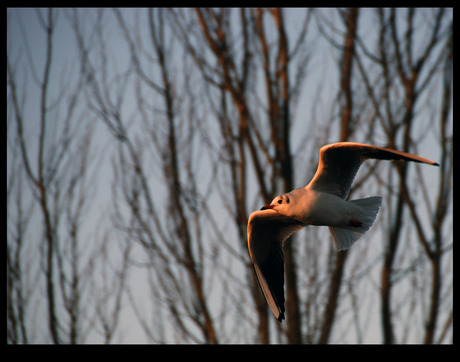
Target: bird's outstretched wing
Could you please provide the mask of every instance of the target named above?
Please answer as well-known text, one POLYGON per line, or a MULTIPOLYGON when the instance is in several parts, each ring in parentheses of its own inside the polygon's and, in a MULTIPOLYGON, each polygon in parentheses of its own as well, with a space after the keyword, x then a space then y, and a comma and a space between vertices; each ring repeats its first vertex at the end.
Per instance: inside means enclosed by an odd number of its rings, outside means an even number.
POLYGON ((285 307, 284 288, 284 263, 283 242, 293 233, 306 226, 291 218, 284 216, 273 210, 254 211, 250 216, 247 229, 249 254, 253 263, 256 274, 259 284, 268 304, 274 315, 281 322, 284 318, 285 307))
POLYGON ((346 199, 350 190, 353 180, 361 164, 367 159, 394 160, 403 160, 429 164, 439 166, 436 162, 408 153, 375 146, 351 142, 341 142, 323 146, 320 151, 318 168, 314 177, 307 187, 319 191, 330 193, 346 199))

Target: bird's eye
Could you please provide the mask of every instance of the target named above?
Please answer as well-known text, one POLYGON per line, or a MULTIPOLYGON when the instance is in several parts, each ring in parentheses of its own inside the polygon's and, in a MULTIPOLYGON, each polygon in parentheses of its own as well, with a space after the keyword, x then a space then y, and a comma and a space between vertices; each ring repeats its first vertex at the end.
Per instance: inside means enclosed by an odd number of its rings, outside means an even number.
POLYGON ((279 201, 278 199, 278 204, 282 204, 283 201, 280 199, 279 201))

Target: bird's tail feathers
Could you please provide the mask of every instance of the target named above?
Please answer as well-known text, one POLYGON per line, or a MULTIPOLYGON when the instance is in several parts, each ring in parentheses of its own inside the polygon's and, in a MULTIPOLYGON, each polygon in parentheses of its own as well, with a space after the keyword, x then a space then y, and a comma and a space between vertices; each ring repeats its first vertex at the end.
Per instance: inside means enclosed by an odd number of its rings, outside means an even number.
POLYGON ((371 227, 375 220, 381 206, 382 198, 377 196, 367 198, 347 201, 356 206, 355 210, 354 218, 362 224, 361 226, 354 226, 350 225, 342 228, 336 227, 329 227, 330 232, 336 247, 339 250, 345 250, 352 246, 361 236, 365 232, 371 227))

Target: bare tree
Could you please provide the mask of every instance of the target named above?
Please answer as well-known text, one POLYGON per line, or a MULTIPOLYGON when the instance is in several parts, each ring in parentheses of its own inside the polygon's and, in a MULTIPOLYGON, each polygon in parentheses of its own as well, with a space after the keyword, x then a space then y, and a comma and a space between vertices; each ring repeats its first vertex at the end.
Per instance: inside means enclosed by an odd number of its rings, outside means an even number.
MULTIPOLYGON (((250 208, 248 210, 247 175, 248 167, 256 173, 260 199, 268 203, 276 192, 291 190, 293 185, 292 156, 290 146, 291 107, 296 89, 302 82, 303 76, 301 70, 294 76, 295 86, 290 85, 290 71, 293 67, 295 56, 299 55, 296 60, 305 65, 307 56, 303 49, 309 21, 309 13, 307 12, 305 23, 294 47, 289 49, 283 15, 280 9, 269 11, 265 9, 247 10, 243 9, 239 12, 240 30, 243 35, 243 49, 239 51, 232 36, 231 12, 227 10, 196 9, 196 15, 202 33, 187 33, 183 24, 184 15, 175 11, 176 21, 182 40, 201 71, 204 81, 212 80, 211 85, 221 90, 222 98, 220 117, 221 132, 225 140, 226 159, 231 159, 228 165, 235 181, 240 180, 232 185, 234 198, 232 204, 238 205, 233 214, 243 248, 246 249, 246 226, 250 208), (250 94, 257 92, 255 88, 258 78, 251 75, 251 70, 261 67, 265 93, 266 111, 262 111, 263 121, 256 119, 261 109, 250 103, 250 94), (238 122, 230 121, 227 109, 230 105, 238 111, 238 122), (203 40, 213 58, 203 59, 198 45, 203 46, 203 40), (266 33, 269 24, 274 24, 277 30, 274 38, 266 33), (268 127, 268 139, 260 132, 268 127)), ((286 274, 287 311, 288 327, 286 331, 288 339, 292 343, 300 343, 300 314, 293 248, 289 243, 285 250, 286 274)), ((248 274, 258 315, 258 332, 261 343, 269 343, 268 319, 266 304, 258 290, 257 283, 252 272, 248 274)))
MULTIPOLYGON (((153 274, 150 280, 155 299, 168 301, 168 313, 177 331, 184 339, 196 342, 217 343, 218 339, 206 296, 205 266, 207 257, 201 229, 204 215, 199 214, 206 204, 197 193, 197 180, 188 177, 195 174, 193 160, 183 153, 189 149, 190 144, 183 146, 180 125, 181 98, 174 77, 171 49, 171 38, 165 31, 164 10, 149 10, 147 22, 149 27, 148 40, 149 52, 155 60, 143 57, 144 45, 137 36, 136 32, 129 28, 122 13, 116 9, 115 15, 129 51, 134 73, 126 72, 122 82, 118 83, 116 88, 108 85, 111 80, 99 77, 92 62, 92 58, 86 53, 81 29, 77 29, 85 74, 90 80, 91 97, 90 106, 101 118, 119 142, 116 165, 117 173, 116 193, 120 193, 126 204, 122 207, 117 201, 116 218, 119 230, 128 232, 128 242, 139 244, 146 254, 153 274), (141 117, 137 119, 144 134, 136 134, 129 131, 128 121, 124 116, 121 108, 123 104, 121 95, 126 92, 132 73, 136 75, 137 102, 141 117), (169 196, 165 209, 155 202, 156 194, 148 177, 150 169, 143 152, 148 149, 159 156, 157 160, 166 187, 165 191, 169 196), (160 75, 158 79, 147 72, 149 66, 155 67, 160 75), (145 92, 154 92, 154 100, 146 98, 145 92), (151 110, 151 106, 160 108, 161 116, 151 110), (127 219, 123 216, 126 206, 131 216, 127 219), (157 211, 159 207, 167 211, 161 214, 157 211), (118 101, 110 102, 113 93, 118 101)), ((161 341, 163 332, 142 322, 143 327, 153 340, 161 341)), ((193 132, 185 135, 191 143, 193 132)), ((136 313, 140 315, 139 306, 134 306, 136 313)), ((100 58, 107 59, 107 53, 102 53, 100 58)), ((193 130, 188 125, 185 130, 193 130)), ((99 41, 103 42, 101 33, 99 41)))
POLYGON ((8 237, 7 250, 7 325, 7 339, 9 343, 28 343, 30 332, 28 326, 26 315, 32 294, 35 288, 35 281, 28 285, 26 276, 32 272, 28 266, 32 264, 29 259, 25 237, 27 235, 29 223, 34 210, 34 204, 30 201, 26 203, 23 196, 24 191, 23 186, 23 180, 18 143, 8 144, 9 155, 8 166, 7 213, 9 222, 7 232, 8 237))
POLYGON ((90 244, 88 237, 91 233, 83 227, 88 221, 89 204, 95 189, 93 185, 95 174, 92 139, 93 125, 83 121, 88 116, 82 104, 84 82, 78 75, 55 65, 56 49, 56 35, 65 20, 61 11, 53 9, 41 9, 11 14, 17 22, 23 48, 17 46, 16 37, 9 42, 7 62, 8 90, 8 117, 11 121, 8 131, 9 177, 8 216, 8 340, 12 343, 50 342, 55 343, 82 343, 94 326, 91 317, 94 313, 85 301, 91 293, 89 287, 95 260, 100 255, 91 253, 100 243, 90 244), (23 16, 29 21, 37 21, 44 38, 43 54, 33 53, 30 38, 23 16), (36 326, 44 324, 39 315, 46 316, 48 334, 42 327, 36 332, 36 326), (46 313, 40 312, 46 305, 46 313))
MULTIPOLYGON (((422 121, 417 115, 420 99, 427 98, 440 65, 444 62, 444 74, 451 74, 451 39, 452 33, 451 22, 443 9, 434 10, 429 14, 421 14, 421 10, 408 9, 404 22, 399 17, 399 12, 393 9, 389 11, 383 10, 376 11, 380 27, 378 54, 372 55, 368 48, 362 47, 363 53, 373 61, 380 69, 383 84, 372 90, 370 76, 366 74, 361 63, 360 70, 367 87, 368 95, 373 104, 375 113, 381 124, 390 146, 398 148, 398 139, 402 137, 401 149, 408 151, 417 149, 417 143, 423 141, 424 135, 415 132, 426 126, 417 124, 422 121), (417 39, 419 46, 414 48, 417 27, 422 16, 428 17, 431 28, 423 40, 417 39), (405 33, 400 33, 401 22, 405 27, 405 33), (438 51, 440 45, 445 46, 444 51, 438 51), (403 93, 402 97, 394 96, 403 93)), ((421 176, 417 181, 422 184, 426 211, 435 222, 431 224, 434 237, 432 243, 422 224, 420 205, 416 207, 416 203, 408 187, 408 164, 397 164, 399 179, 399 190, 395 204, 388 198, 388 203, 393 205, 392 223, 389 231, 381 277, 381 311, 384 343, 396 343, 393 323, 392 292, 394 284, 394 265, 404 229, 404 208, 408 206, 417 237, 433 268, 432 274, 430 306, 426 323, 424 343, 432 343, 434 336, 433 332, 437 319, 440 300, 441 275, 439 271, 441 257, 449 248, 441 236, 447 209, 439 209, 439 205, 445 205, 445 196, 451 192, 450 176, 452 169, 450 157, 452 153, 450 136, 446 128, 448 117, 446 111, 450 106, 450 91, 444 80, 443 89, 443 96, 440 103, 438 121, 428 125, 429 129, 435 129, 435 125, 439 124, 440 136, 438 140, 441 151, 440 181, 437 205, 435 212, 421 176)))

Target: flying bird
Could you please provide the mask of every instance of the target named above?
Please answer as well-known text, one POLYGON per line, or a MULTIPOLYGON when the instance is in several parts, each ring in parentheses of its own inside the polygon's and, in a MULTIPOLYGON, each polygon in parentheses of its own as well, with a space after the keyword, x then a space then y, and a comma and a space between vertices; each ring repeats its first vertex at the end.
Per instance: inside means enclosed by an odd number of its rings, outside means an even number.
POLYGON ((368 159, 413 161, 438 166, 436 162, 408 153, 370 145, 350 142, 341 142, 323 146, 320 150, 318 167, 315 175, 308 185, 275 197, 271 203, 252 213, 249 218, 247 229, 249 253, 262 291, 272 312, 278 321, 285 319, 284 276, 284 259, 283 246, 287 238, 297 231, 309 225, 328 226, 333 240, 338 251, 348 249, 364 233, 372 226, 380 209, 382 198, 378 196, 354 200, 346 200, 354 178, 361 164, 368 159))

